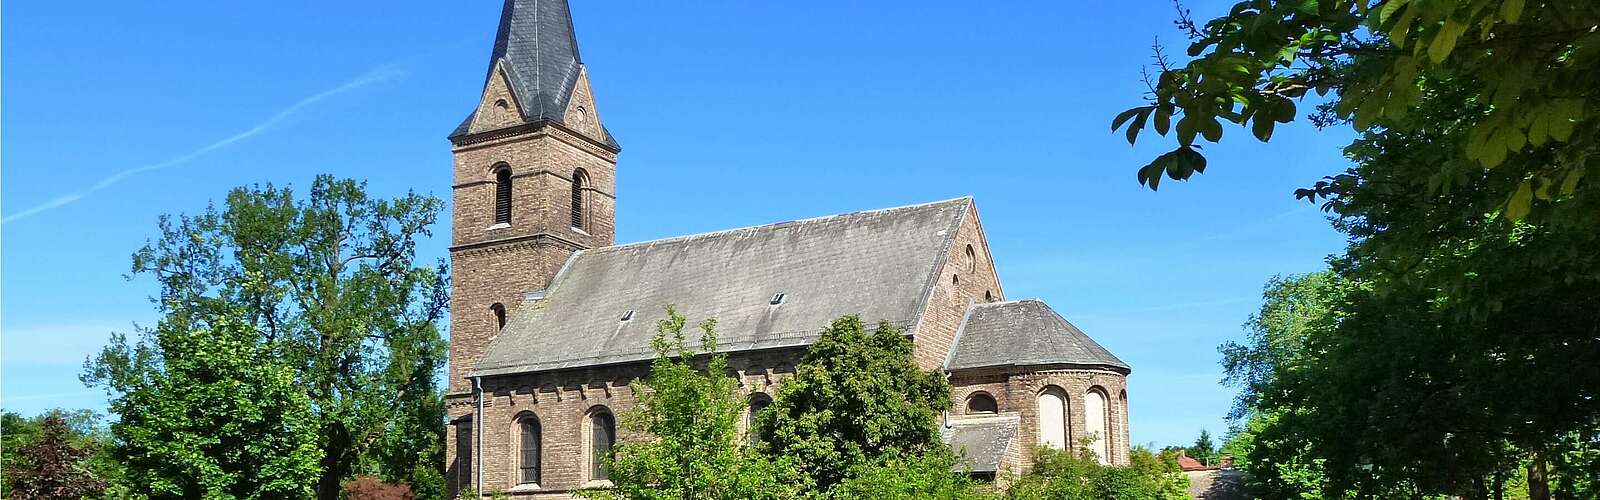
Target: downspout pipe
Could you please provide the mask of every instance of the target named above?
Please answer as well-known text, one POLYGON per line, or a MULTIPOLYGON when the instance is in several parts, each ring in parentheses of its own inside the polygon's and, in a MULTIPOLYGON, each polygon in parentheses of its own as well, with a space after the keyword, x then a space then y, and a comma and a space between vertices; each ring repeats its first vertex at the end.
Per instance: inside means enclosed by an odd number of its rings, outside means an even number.
POLYGON ((482 450, 484 421, 483 416, 484 400, 483 402, 482 376, 473 377, 473 384, 476 402, 476 411, 474 415, 474 436, 473 457, 474 489, 478 498, 483 498, 483 454, 482 450))

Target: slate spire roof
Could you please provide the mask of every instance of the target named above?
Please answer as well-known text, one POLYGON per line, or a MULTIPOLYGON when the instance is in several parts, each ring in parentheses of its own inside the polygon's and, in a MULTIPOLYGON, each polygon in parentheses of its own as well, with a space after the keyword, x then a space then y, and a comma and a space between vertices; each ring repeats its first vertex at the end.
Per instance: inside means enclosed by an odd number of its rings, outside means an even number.
MULTIPOLYGON (((564 115, 579 77, 582 62, 567 0, 505 0, 500 23, 486 73, 485 84, 493 77, 496 64, 502 64, 525 123, 548 121, 564 125, 564 115)), ((470 114, 449 137, 465 136, 474 117, 470 114)), ((616 146, 610 134, 606 131, 604 141, 616 146)))

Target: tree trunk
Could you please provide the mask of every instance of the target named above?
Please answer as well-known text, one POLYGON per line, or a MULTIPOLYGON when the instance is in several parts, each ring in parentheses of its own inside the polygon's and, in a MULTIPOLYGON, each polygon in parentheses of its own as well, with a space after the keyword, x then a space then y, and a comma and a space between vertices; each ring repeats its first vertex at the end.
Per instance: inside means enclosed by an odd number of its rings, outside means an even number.
POLYGON ((1541 453, 1535 452, 1530 463, 1527 468, 1527 477, 1529 500, 1550 500, 1551 496, 1550 494, 1545 461, 1541 453))
POLYGON ((317 499, 322 500, 339 500, 342 492, 342 482, 349 471, 348 454, 351 443, 351 437, 345 427, 336 422, 323 426, 325 440, 324 456, 321 461, 321 473, 317 486, 317 499))

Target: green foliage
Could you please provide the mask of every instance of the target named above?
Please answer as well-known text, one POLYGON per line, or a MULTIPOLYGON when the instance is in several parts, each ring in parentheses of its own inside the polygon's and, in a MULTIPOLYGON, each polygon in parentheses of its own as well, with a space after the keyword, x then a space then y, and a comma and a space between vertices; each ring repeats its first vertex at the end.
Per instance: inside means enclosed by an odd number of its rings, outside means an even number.
POLYGON ((309 399, 298 385, 291 370, 274 362, 273 355, 253 342, 253 332, 240 322, 220 321, 204 327, 169 316, 151 334, 151 345, 129 348, 119 337, 106 352, 127 355, 133 349, 163 353, 159 362, 141 366, 139 376, 112 382, 118 395, 111 403, 111 410, 121 418, 111 427, 118 443, 113 455, 127 467, 128 481, 141 496, 151 498, 277 498, 310 496, 318 471, 317 430, 309 399))
MULTIPOLYGON (((1546 201, 1574 191, 1593 165, 1600 146, 1600 100, 1593 82, 1600 81, 1600 15, 1587 0, 1528 2, 1521 0, 1450 1, 1446 0, 1253 0, 1236 3, 1227 14, 1197 26, 1180 7, 1179 25, 1190 31, 1189 62, 1177 67, 1158 54, 1159 75, 1150 83, 1150 103, 1121 112, 1112 122, 1113 131, 1126 125, 1126 137, 1131 144, 1148 122, 1163 136, 1176 129, 1177 148, 1138 170, 1138 181, 1155 190, 1162 176, 1183 181, 1206 167, 1195 140, 1220 141, 1223 121, 1249 127, 1256 139, 1267 142, 1278 124, 1291 122, 1297 114, 1296 100, 1332 92, 1326 115, 1314 118, 1322 124, 1349 123, 1358 131, 1418 132, 1442 126, 1457 130, 1460 141, 1448 143, 1450 161, 1440 163, 1431 171, 1437 187, 1497 167, 1514 171, 1517 183, 1495 194, 1510 219, 1526 216, 1535 198, 1546 201), (1446 120, 1405 120, 1426 98, 1428 82, 1455 81, 1481 105, 1479 110, 1460 109, 1446 120), (1540 161, 1505 166, 1508 157, 1540 148, 1551 153, 1540 161)), ((1302 197, 1317 196, 1316 190, 1303 190, 1302 197)))
POLYGON ((1075 450, 1059 450, 1051 448, 1036 449, 1032 472, 1018 479, 1007 492, 1008 499, 1024 500, 1187 500, 1188 481, 1177 465, 1175 456, 1154 454, 1148 448, 1136 447, 1131 449, 1129 466, 1102 465, 1092 452, 1085 447, 1075 450))
POLYGON ((1208 430, 1202 429, 1194 444, 1186 449, 1187 455, 1200 460, 1203 464, 1210 465, 1214 463, 1217 457, 1217 453, 1215 445, 1208 430))
POLYGON ((796 498, 804 484, 788 459, 771 460, 740 444, 738 425, 748 404, 739 392, 736 378, 730 377, 725 354, 715 354, 717 344, 714 319, 700 323, 700 351, 687 348, 684 333, 686 319, 669 305, 666 318, 658 322, 653 345, 657 355, 648 378, 634 383, 632 389, 638 400, 636 408, 621 415, 622 426, 638 438, 618 444, 616 459, 606 464, 614 489, 582 491, 586 497, 608 499, 724 499, 728 500, 796 498), (705 369, 696 368, 696 360, 705 361, 705 369))
POLYGON ((979 500, 999 497, 958 469, 955 456, 948 452, 936 450, 920 456, 882 456, 873 461, 854 465, 849 472, 847 479, 833 487, 828 493, 828 498, 843 499, 872 499, 905 498, 952 500, 979 500))
POLYGON ((945 448, 939 437, 938 415, 951 406, 949 385, 940 371, 923 371, 914 364, 912 343, 903 330, 883 322, 874 331, 868 332, 858 316, 845 316, 834 321, 809 348, 796 369, 795 376, 780 385, 773 404, 758 417, 756 425, 763 451, 770 455, 791 457, 819 489, 826 490, 843 481, 852 469, 888 456, 919 456, 945 448))
MULTIPOLYGON (((359 473, 410 484, 423 499, 442 495, 443 403, 433 375, 443 366, 445 347, 438 328, 447 300, 444 264, 418 265, 414 255, 418 239, 428 236, 443 202, 413 193, 390 200, 368 198, 361 183, 319 176, 306 199, 298 201, 290 190, 267 187, 239 188, 228 194, 225 210, 210 209, 197 216, 162 217, 159 236, 133 256, 133 273, 153 276, 161 287, 154 300, 163 319, 133 343, 120 336, 102 353, 86 362, 84 382, 107 388, 124 426, 114 428, 132 455, 162 449, 209 450, 210 455, 188 457, 197 465, 225 458, 283 453, 284 481, 314 486, 318 498, 336 499, 345 481, 359 473), (286 441, 270 447, 247 439, 192 442, 183 434, 142 433, 147 428, 189 429, 190 423, 164 420, 193 417, 222 426, 223 432, 249 437, 254 430, 228 424, 257 420, 261 412, 298 416, 302 403, 308 411, 318 473, 312 481, 299 480, 298 426, 279 426, 275 431, 286 441), (248 401, 162 382, 187 376, 221 389, 233 383, 260 382, 250 390, 273 393, 273 399, 248 401), (247 367, 210 367, 194 356, 220 355, 255 364, 247 367), (204 415, 177 414, 186 398, 195 403, 216 400, 220 407, 192 407, 204 415)), ((166 478, 143 475, 139 479, 162 491, 224 490, 216 468, 198 467, 179 475, 198 482, 164 486, 166 478)))

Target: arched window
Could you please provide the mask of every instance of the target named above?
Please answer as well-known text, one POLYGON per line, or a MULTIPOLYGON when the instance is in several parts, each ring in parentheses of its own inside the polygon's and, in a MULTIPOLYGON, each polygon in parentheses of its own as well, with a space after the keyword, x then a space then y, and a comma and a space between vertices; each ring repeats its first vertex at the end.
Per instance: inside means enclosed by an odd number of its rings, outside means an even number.
POLYGON ((988 291, 986 290, 984 294, 985 300, 987 302, 992 302, 994 301, 992 293, 992 291, 988 291))
POLYGON ((1086 429, 1089 438, 1093 440, 1089 447, 1090 451, 1094 452, 1102 464, 1109 464, 1109 445, 1110 439, 1108 423, 1109 419, 1107 400, 1104 390, 1095 386, 1085 393, 1084 400, 1084 410, 1086 429))
POLYGON ((507 224, 511 223, 512 197, 513 192, 511 172, 508 167, 502 166, 495 170, 495 189, 494 220, 496 224, 507 224))
POLYGON ((1069 436, 1068 427, 1068 401, 1065 392, 1055 387, 1051 387, 1040 393, 1038 398, 1039 418, 1039 441, 1041 445, 1063 450, 1067 449, 1069 436))
POLYGON ((541 479, 541 468, 542 430, 538 419, 530 414, 521 418, 518 423, 520 433, 519 482, 524 484, 533 483, 539 483, 541 479))
POLYGON ((603 464, 603 457, 614 458, 613 447, 615 443, 616 434, 614 417, 608 410, 597 410, 590 415, 590 429, 591 433, 590 444, 591 480, 608 480, 609 476, 603 464))
POLYGON ((965 248, 966 264, 968 273, 975 272, 976 266, 976 256, 974 247, 969 243, 965 248))
POLYGON ((496 319, 497 329, 503 329, 506 323, 506 310, 502 303, 495 303, 490 306, 491 311, 496 319))
POLYGON ((998 406, 996 400, 989 394, 981 392, 977 392, 969 396, 967 403, 967 414, 991 414, 998 413, 998 406))
POLYGON ((746 432, 751 436, 755 436, 755 428, 758 415, 764 410, 772 404, 772 398, 764 393, 757 392, 751 395, 749 399, 749 407, 746 416, 746 432))
POLYGON ((574 171, 571 186, 571 227, 581 229, 583 229, 585 220, 585 195, 584 191, 588 182, 588 178, 584 170, 579 169, 574 171))

